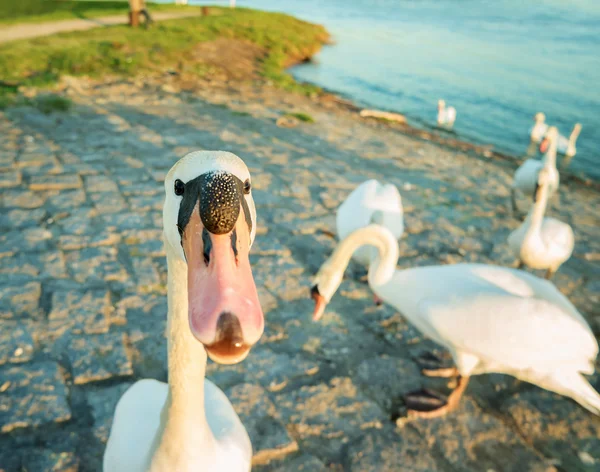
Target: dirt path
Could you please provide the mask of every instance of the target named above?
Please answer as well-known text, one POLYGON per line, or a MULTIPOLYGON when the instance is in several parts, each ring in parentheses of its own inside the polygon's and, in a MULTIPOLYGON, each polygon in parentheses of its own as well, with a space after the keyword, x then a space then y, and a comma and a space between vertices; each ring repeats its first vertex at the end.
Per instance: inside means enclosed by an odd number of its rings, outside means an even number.
MULTIPOLYGON (((0 27, 0 43, 23 39, 52 35, 60 32, 79 31, 100 27, 123 24, 127 23, 127 14, 115 15, 95 18, 67 20, 44 23, 21 24, 0 27)), ((151 13, 153 20, 158 21, 189 17, 198 15, 198 12, 187 12, 161 12, 151 13)))

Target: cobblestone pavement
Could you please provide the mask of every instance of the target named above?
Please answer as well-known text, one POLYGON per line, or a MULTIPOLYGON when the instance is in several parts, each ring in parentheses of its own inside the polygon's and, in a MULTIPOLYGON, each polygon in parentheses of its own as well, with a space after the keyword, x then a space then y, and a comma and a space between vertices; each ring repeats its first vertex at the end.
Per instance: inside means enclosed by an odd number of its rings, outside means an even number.
MULTIPOLYGON (((256 471, 559 471, 600 470, 600 420, 567 399, 506 376, 488 375, 472 379, 460 409, 444 419, 406 421, 401 395, 419 386, 445 388, 443 380, 421 378, 415 357, 435 347, 390 307, 374 307, 361 267, 351 266, 322 323, 310 322, 312 303, 307 293, 311 278, 333 247, 334 211, 351 190, 367 178, 384 179, 400 186, 405 207, 407 231, 401 240, 400 267, 466 261, 514 265, 505 237, 518 223, 508 215, 508 187, 515 165, 440 147, 309 99, 263 90, 198 89, 194 94, 179 94, 176 88, 127 83, 107 83, 95 88, 73 81, 65 89, 78 104, 70 113, 45 115, 31 108, 13 109, 0 116, 0 427, 0 471, 99 471, 115 403, 124 390, 139 377, 166 379, 166 267, 161 239, 162 179, 173 163, 191 149, 224 149, 240 155, 251 169, 260 226, 251 258, 266 317, 265 335, 243 363, 233 366, 208 365, 209 377, 224 389, 238 410, 253 440, 256 471), (289 109, 310 113, 318 122, 285 129, 275 126, 276 118, 289 109)), ((573 225, 577 240, 574 256, 560 270, 554 281, 585 315, 596 335, 600 335, 599 192, 567 183, 561 187, 561 203, 549 212, 573 225)), ((600 375, 590 380, 600 390, 600 375)))

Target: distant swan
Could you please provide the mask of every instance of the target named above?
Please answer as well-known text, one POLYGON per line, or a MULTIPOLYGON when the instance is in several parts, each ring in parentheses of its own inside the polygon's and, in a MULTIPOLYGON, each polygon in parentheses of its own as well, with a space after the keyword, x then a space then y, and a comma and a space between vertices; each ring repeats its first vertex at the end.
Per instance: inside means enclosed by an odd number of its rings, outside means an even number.
POLYGON ((438 125, 452 127, 455 121, 456 117, 456 109, 453 107, 446 107, 445 101, 440 99, 438 102, 438 108, 437 121, 438 125))
POLYGON ((541 169, 546 166, 549 174, 548 181, 548 193, 550 198, 558 189, 560 180, 559 172, 556 167, 557 145, 558 131, 556 127, 550 127, 547 132, 545 137, 540 146, 540 150, 546 153, 541 161, 534 159, 526 159, 515 172, 511 188, 511 201, 513 214, 516 214, 518 210, 517 203, 517 192, 520 192, 528 196, 533 195, 538 183, 538 175, 541 169))
POLYGON ((567 224, 556 219, 544 217, 548 196, 550 173, 546 166, 538 173, 538 186, 534 193, 535 202, 524 222, 508 236, 508 244, 519 261, 519 267, 526 265, 533 269, 547 269, 546 279, 550 279, 562 264, 571 257, 574 247, 574 236, 572 228, 567 224))
POLYGON ((457 407, 471 375, 490 373, 503 373, 571 398, 596 415, 600 415, 600 396, 582 375, 594 373, 594 362, 598 354, 598 343, 584 318, 562 293, 551 283, 521 270, 482 264, 461 264, 421 267, 397 270, 399 250, 395 237, 381 225, 371 225, 353 232, 338 245, 332 255, 321 267, 315 277, 311 295, 315 301, 314 320, 318 320, 340 285, 353 251, 366 244, 377 248, 377 256, 369 267, 369 285, 378 296, 401 313, 424 334, 450 351, 457 368, 426 371, 426 375, 442 377, 459 376, 458 386, 445 401, 428 391, 410 392, 405 398, 410 415, 430 418, 445 414, 457 407))
POLYGON ((545 114, 539 111, 534 117, 535 122, 534 126, 530 130, 530 138, 532 142, 538 143, 542 140, 548 129, 548 125, 545 122, 545 114))

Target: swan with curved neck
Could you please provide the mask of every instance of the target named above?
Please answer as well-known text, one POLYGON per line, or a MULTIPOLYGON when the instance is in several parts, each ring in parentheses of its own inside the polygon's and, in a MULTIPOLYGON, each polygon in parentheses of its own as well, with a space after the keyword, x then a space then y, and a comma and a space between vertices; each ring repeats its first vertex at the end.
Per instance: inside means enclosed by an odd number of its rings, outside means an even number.
POLYGON ((515 172, 511 188, 511 204, 513 212, 516 216, 518 210, 517 203, 517 191, 527 195, 533 195, 538 183, 538 176, 542 168, 546 167, 548 170, 548 193, 549 199, 558 190, 560 179, 559 173, 556 166, 558 130, 556 127, 550 127, 547 132, 540 146, 540 150, 546 153, 541 161, 533 159, 527 159, 523 163, 515 172))
POLYGON ((575 156, 577 151, 576 148, 576 142, 579 136, 582 127, 580 123, 576 123, 568 139, 565 136, 561 135, 558 136, 557 147, 557 151, 567 157, 571 158, 575 156))
POLYGON ((445 101, 440 99, 438 102, 438 106, 437 123, 440 126, 452 127, 456 119, 456 109, 453 107, 446 107, 445 101))
POLYGON ((519 260, 519 268, 525 265, 533 269, 546 269, 546 279, 550 279, 560 266, 571 257, 574 247, 574 236, 572 228, 567 224, 553 218, 544 217, 548 198, 550 179, 550 170, 545 166, 538 175, 538 185, 534 193, 535 201, 527 217, 520 227, 513 231, 508 238, 509 246, 519 260))
POLYGON ((104 458, 104 472, 229 470, 247 472, 250 468, 252 449, 247 433, 223 392, 205 377, 207 356, 218 363, 230 364, 242 361, 261 336, 264 328, 264 320, 252 274, 248 254, 256 232, 256 213, 251 193, 250 175, 243 161, 231 153, 201 151, 188 154, 174 165, 165 178, 165 200, 163 214, 164 238, 168 269, 168 385, 148 378, 137 382, 119 399, 104 458))
POLYGON ((316 275, 311 293, 315 303, 314 320, 320 319, 327 304, 338 289, 352 253, 364 245, 376 247, 377 255, 369 267, 369 285, 377 295, 400 312, 423 333, 449 350, 457 366, 455 370, 443 369, 423 372, 432 376, 459 376, 458 386, 445 401, 428 391, 412 392, 405 397, 410 416, 431 417, 440 416, 456 408, 471 375, 490 373, 508 374, 546 389, 572 398, 593 413, 600 415, 600 396, 581 374, 594 373, 594 360, 598 353, 597 341, 581 314, 551 283, 520 270, 481 264, 463 264, 423 267, 403 270, 396 270, 399 249, 394 237, 385 227, 370 225, 353 232, 341 242, 316 275))
POLYGON ((548 129, 548 124, 544 123, 546 118, 544 113, 538 112, 534 117, 535 124, 530 130, 530 138, 532 142, 536 143, 540 143, 544 137, 548 129))

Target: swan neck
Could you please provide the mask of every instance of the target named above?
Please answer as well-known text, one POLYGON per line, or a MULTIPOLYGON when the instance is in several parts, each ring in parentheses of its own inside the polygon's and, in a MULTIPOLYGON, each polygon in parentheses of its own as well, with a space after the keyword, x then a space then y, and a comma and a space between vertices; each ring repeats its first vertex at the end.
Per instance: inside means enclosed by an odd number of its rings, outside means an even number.
POLYGON ((572 146, 574 146, 580 133, 580 128, 576 125, 573 129, 571 134, 569 138, 569 144, 572 146))
POLYGON ((544 157, 544 160, 545 164, 549 165, 553 168, 556 168, 557 148, 557 139, 551 139, 548 151, 547 152, 544 157))
POLYGON ((547 205, 549 189, 549 184, 547 183, 541 186, 540 186, 537 192, 537 198, 528 215, 527 220, 529 227, 525 237, 526 240, 530 239, 533 235, 539 235, 540 233, 547 205))
POLYGON ((352 254, 361 247, 366 245, 374 247, 377 251, 375 257, 371 260, 368 271, 368 279, 371 287, 381 286, 390 280, 395 271, 399 255, 398 243, 390 231, 384 227, 379 225, 370 225, 353 232, 342 241, 332 256, 332 262, 334 267, 338 267, 345 270, 350 261, 352 254))
POLYGON ((195 339, 189 327, 187 285, 187 268, 186 263, 171 253, 168 244, 166 244, 168 275, 168 311, 167 334, 168 356, 168 396, 161 417, 162 433, 154 460, 162 460, 179 450, 186 450, 185 441, 192 441, 192 450, 204 442, 214 440, 206 418, 204 392, 204 386, 207 357, 206 351, 201 343, 195 339))

